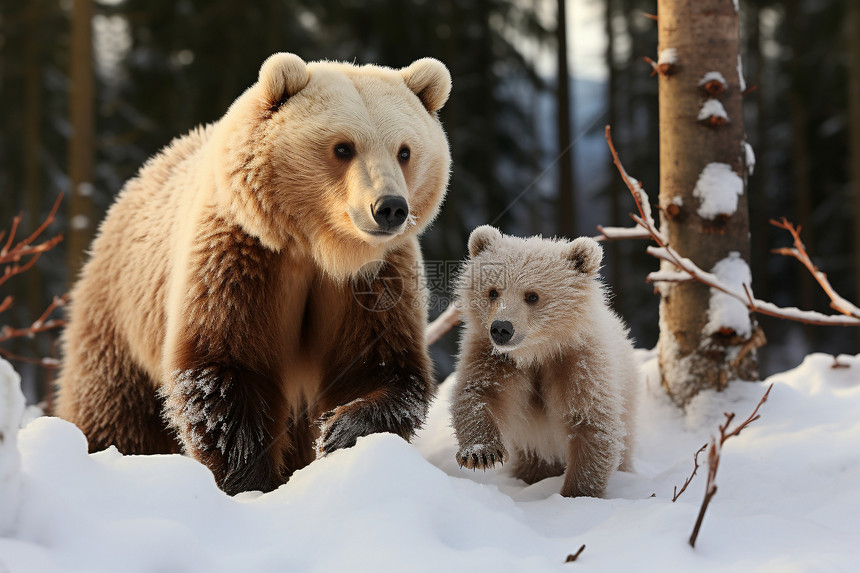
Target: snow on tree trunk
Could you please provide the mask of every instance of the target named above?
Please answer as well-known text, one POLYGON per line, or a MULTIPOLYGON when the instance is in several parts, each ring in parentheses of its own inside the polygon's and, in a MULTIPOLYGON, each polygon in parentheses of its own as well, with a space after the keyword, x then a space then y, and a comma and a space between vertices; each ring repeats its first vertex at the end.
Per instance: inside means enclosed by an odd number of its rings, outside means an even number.
POLYGON ((22 417, 25 403, 23 394, 20 387, 20 378, 9 363, 0 358, 0 509, 0 536, 6 534, 11 527, 16 514, 16 508, 20 494, 19 454, 17 448, 17 433, 22 417))
MULTIPOLYGON (((668 235, 670 244, 682 255, 741 289, 743 283, 749 281, 749 225, 747 203, 747 152, 742 111, 743 74, 739 59, 738 14, 733 0, 658 0, 659 54, 673 54, 671 66, 660 74, 659 97, 660 129, 660 201, 662 231, 668 235)), ((676 403, 683 406, 702 389, 722 389, 732 378, 757 379, 755 352, 745 353, 740 360, 734 361, 756 327, 744 306, 697 282, 661 284, 659 359, 663 384, 676 403)))

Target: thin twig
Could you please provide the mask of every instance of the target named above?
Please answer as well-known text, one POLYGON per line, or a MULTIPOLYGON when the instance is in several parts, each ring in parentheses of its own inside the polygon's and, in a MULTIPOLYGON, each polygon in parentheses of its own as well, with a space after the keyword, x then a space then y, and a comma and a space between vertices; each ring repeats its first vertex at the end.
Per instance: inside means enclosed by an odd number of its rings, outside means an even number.
MULTIPOLYGON (((5 242, 0 250, 0 265, 6 265, 0 273, 0 286, 12 277, 25 272, 35 265, 43 253, 57 245, 62 239, 62 235, 57 235, 36 245, 32 245, 54 220, 64 194, 60 193, 47 217, 28 237, 15 243, 22 215, 15 216, 7 236, 6 231, 0 232, 0 241, 5 238, 5 242), (19 262, 25 257, 31 257, 25 263, 19 262)), ((38 319, 28 327, 19 329, 4 325, 0 331, 0 343, 16 338, 32 337, 39 333, 58 328, 64 325, 65 320, 48 318, 56 309, 65 305, 67 301, 67 295, 54 298, 38 319)), ((0 347, 0 355, 12 360, 35 364, 51 369, 58 367, 58 362, 52 358, 31 358, 17 355, 0 347)), ((0 312, 7 310, 13 305, 13 297, 7 295, 0 303, 0 312)))
POLYGON ((709 444, 708 453, 708 472, 705 493, 689 542, 690 546, 695 548, 695 543, 698 536, 705 513, 710 502, 717 490, 715 479, 719 465, 722 447, 728 438, 740 435, 741 431, 753 422, 759 419, 758 411, 768 398, 773 385, 771 384, 758 403, 750 416, 730 432, 727 428, 735 417, 735 413, 725 413, 726 420, 723 425, 719 426, 719 438, 712 438, 709 444))
POLYGON ((779 221, 771 219, 770 223, 777 227, 788 231, 793 239, 794 248, 783 248, 773 249, 771 252, 793 257, 803 264, 816 280, 831 300, 830 306, 835 310, 849 316, 860 317, 860 309, 839 295, 830 284, 825 273, 819 270, 813 263, 800 237, 801 226, 795 226, 784 217, 779 221))
POLYGON ((577 559, 581 554, 584 550, 586 546, 584 544, 573 554, 569 554, 565 560, 565 563, 568 563, 576 561, 577 559))
POLYGON ((674 503, 687 488, 696 474, 699 467, 698 456, 708 447, 708 443, 706 443, 694 454, 694 467, 692 473, 686 479, 680 490, 674 485, 672 502, 674 503))

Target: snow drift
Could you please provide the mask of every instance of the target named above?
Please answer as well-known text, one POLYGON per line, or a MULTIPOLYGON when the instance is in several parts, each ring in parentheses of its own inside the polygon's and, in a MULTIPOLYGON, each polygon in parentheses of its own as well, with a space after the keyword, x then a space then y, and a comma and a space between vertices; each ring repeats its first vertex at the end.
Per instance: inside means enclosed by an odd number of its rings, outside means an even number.
MULTIPOLYGON (((676 409, 661 390, 653 353, 638 352, 642 364, 640 425, 635 474, 614 473, 605 499, 559 497, 561 478, 551 478, 528 487, 499 470, 476 472, 458 469, 447 409, 451 380, 444 382, 425 429, 412 446, 392 435, 373 435, 298 472, 289 483, 268 494, 248 493, 231 498, 220 492, 207 468, 183 456, 121 456, 114 448, 88 456, 84 437, 73 425, 47 416, 32 421, 18 434, 19 470, 13 440, 0 449, 0 468, 13 467, 20 491, 0 484, 0 518, 9 520, 12 531, 0 540, 0 571, 321 571, 727 571, 855 571, 860 557, 860 357, 841 356, 835 369, 833 356, 811 355, 797 369, 769 378, 775 385, 758 421, 724 446, 716 495, 709 508, 695 549, 686 544, 703 495, 705 467, 700 470, 685 493, 673 504, 671 491, 691 473, 694 452, 709 439, 727 411, 745 419, 765 391, 766 383, 733 383, 724 393, 705 393, 694 399, 685 413, 676 409), (587 547, 573 565, 563 561, 583 544, 587 547), (17 510, 10 513, 8 491, 17 510)), ((0 360, 0 379, 6 401, 11 371, 0 360)))

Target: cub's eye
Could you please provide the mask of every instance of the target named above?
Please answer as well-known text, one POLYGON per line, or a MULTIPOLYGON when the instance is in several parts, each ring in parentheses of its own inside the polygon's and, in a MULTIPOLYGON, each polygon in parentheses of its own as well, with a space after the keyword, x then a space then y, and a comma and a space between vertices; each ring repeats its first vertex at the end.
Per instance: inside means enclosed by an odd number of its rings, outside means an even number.
POLYGON ((410 158, 411 154, 410 148, 407 146, 403 146, 398 152, 397 156, 399 161, 403 163, 407 162, 410 158))
POLYGON ((525 298, 526 302, 530 304, 534 304, 538 302, 539 298, 538 294, 531 292, 533 293, 527 293, 525 298))
POLYGON ((342 142, 335 145, 334 149, 334 153, 337 158, 342 159, 348 159, 352 158, 355 154, 355 150, 351 143, 342 142))
POLYGON ((495 289, 491 289, 488 294, 488 295, 491 300, 495 300, 499 295, 498 291, 495 289))

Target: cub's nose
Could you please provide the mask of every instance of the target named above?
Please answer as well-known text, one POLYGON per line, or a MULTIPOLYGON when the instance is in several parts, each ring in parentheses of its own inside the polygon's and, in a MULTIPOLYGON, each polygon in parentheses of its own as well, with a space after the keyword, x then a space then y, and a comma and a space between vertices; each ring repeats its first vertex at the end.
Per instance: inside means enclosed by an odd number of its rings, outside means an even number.
POLYGON ((505 344, 511 339, 514 333, 514 327, 510 321, 495 321, 491 324, 490 333, 493 341, 498 344, 505 344))
POLYGON ((399 227, 406 219, 409 213, 408 203, 403 197, 395 195, 387 195, 379 198, 374 205, 371 206, 373 217, 381 230, 386 231, 399 227))

